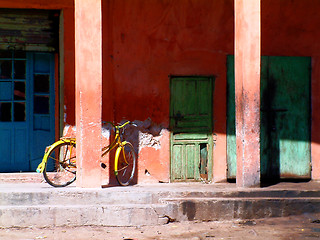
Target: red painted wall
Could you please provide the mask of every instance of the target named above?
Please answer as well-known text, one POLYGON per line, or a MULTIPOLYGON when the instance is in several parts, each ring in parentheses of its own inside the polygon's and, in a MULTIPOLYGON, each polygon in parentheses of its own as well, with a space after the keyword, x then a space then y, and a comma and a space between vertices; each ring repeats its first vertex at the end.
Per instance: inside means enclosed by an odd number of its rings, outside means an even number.
MULTIPOLYGON (((72 125, 75 125, 75 50, 74 52, 75 47, 75 43, 74 20, 74 7, 72 4, 72 7, 63 9, 64 19, 64 64, 64 102, 65 116, 63 116, 65 119, 65 123, 72 125)), ((73 3, 73 0, 69 0, 69 1, 73 3)))
POLYGON ((320 36, 320 31, 318 26, 320 19, 319 11, 320 9, 320 1, 316 0, 284 0, 280 1, 276 0, 262 0, 261 7, 262 16, 261 17, 262 24, 261 28, 262 34, 262 55, 298 56, 318 56, 320 52, 320 44, 317 40, 320 36))
MULTIPOLYGON (((144 144, 139 154, 139 180, 144 181, 167 181, 169 177, 169 105, 170 101, 169 90, 169 75, 215 75, 214 109, 215 131, 218 135, 214 155, 214 181, 224 180, 226 172, 226 55, 234 53, 234 13, 233 0, 121 0, 102 0, 103 16, 103 120, 113 120, 118 121, 122 119, 139 120, 146 134, 153 132, 152 136, 162 148, 156 148, 150 141, 144 144), (152 177, 145 175, 146 168, 152 177), (160 135, 158 129, 163 130, 160 135), (146 119, 151 118, 151 123, 146 119)), ((320 74, 319 65, 320 44, 318 40, 320 36, 319 23, 320 0, 261 0, 262 22, 262 55, 313 56, 312 77, 312 155, 313 170, 313 177, 320 179, 320 163, 317 159, 320 153, 320 137, 318 137, 320 116, 320 74)), ((64 94, 66 113, 66 124, 75 125, 74 52, 74 7, 73 0, 57 0, 53 1, 41 0, 0 0, 0 8, 21 8, 64 9, 64 94)))
POLYGON ((160 149, 155 148, 150 139, 141 139, 141 134, 136 141, 140 141, 138 181, 168 181, 170 168, 169 135, 169 116, 170 94, 169 75, 212 75, 216 76, 214 99, 214 109, 215 131, 218 135, 215 151, 215 167, 215 180, 225 179, 226 169, 226 136, 226 56, 233 53, 233 0, 204 0, 154 1, 136 0, 132 1, 120 0, 104 1, 104 22, 104 51, 108 54, 104 54, 104 79, 103 116, 105 121, 110 117, 117 121, 124 119, 142 121, 140 131, 145 134, 150 133, 150 129, 158 127, 163 131, 153 135, 160 144, 160 149), (148 117, 152 122, 150 127, 148 124, 148 117), (151 175, 145 175, 146 171, 151 175), (109 105, 113 105, 113 110, 109 105))
MULTIPOLYGON (((217 84, 224 81, 225 75, 225 55, 233 52, 233 4, 231 0, 200 1, 196 0, 164 1, 153 1, 137 0, 133 1, 117 0, 112 2, 113 7, 112 18, 113 28, 112 35, 113 45, 112 57, 114 78, 115 117, 116 121, 122 118, 144 120, 150 117, 153 121, 167 128, 169 123, 169 75, 215 75, 217 84)), ((224 106, 222 97, 218 104, 224 106)))
MULTIPOLYGON (((107 8, 104 23, 107 30, 104 35, 107 47, 106 66, 105 85, 104 106, 110 113, 104 112, 104 117, 111 116, 118 122, 123 118, 143 121, 150 117, 153 122, 167 130, 169 122, 169 75, 216 75, 216 80, 214 99, 214 109, 215 131, 218 135, 214 155, 214 174, 215 182, 224 179, 226 172, 226 118, 226 66, 226 55, 233 54, 234 42, 234 31, 233 0, 205 0, 153 1, 139 0, 129 1, 121 0, 113 1, 104 1, 107 8), (107 102, 114 106, 111 112, 107 102)), ((318 25, 320 21, 320 0, 282 0, 261 0, 261 14, 262 55, 309 56, 313 57, 312 82, 312 133, 320 132, 319 125, 320 116, 319 81, 320 76, 317 70, 320 48, 319 38, 320 32, 318 25)), ((160 175, 160 171, 168 170, 169 162, 168 134, 161 150, 148 149, 142 152, 141 162, 145 162, 144 168, 154 167, 160 170, 156 174, 158 179, 168 179, 168 172, 160 175), (165 163, 165 167, 161 168, 160 163, 165 163)), ((320 178, 320 164, 317 158, 320 152, 318 145, 320 139, 316 134, 312 134, 312 150, 313 178, 320 178)))
POLYGON ((311 147, 312 169, 312 179, 320 179, 320 134, 319 136, 320 128, 320 77, 320 44, 318 40, 320 37, 320 31, 319 27, 320 17, 319 13, 320 9, 320 1, 316 0, 295 0, 289 1, 267 0, 263 0, 261 5, 262 13, 262 55, 298 56, 312 56, 311 94, 312 98, 311 115, 311 147))

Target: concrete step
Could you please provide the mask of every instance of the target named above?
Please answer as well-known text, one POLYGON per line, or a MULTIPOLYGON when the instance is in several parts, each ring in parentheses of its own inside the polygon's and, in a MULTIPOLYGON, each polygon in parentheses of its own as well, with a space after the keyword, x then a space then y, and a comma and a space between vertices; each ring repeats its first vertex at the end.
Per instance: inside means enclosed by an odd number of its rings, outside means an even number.
POLYGON ((37 228, 60 226, 131 226, 156 225, 168 223, 169 219, 163 213, 167 211, 167 206, 163 205, 149 204, 151 205, 139 204, 128 204, 124 205, 71 205, 73 206, 59 205, 17 206, 0 206, 0 226, 3 227, 39 227, 37 228))
POLYGON ((0 173, 0 184, 7 183, 40 183, 45 182, 43 175, 43 174, 38 173, 34 172, 31 172, 27 173, 0 173))
POLYGON ((309 213, 316 213, 320 212, 320 197, 289 197, 285 198, 273 197, 245 197, 241 198, 227 197, 216 197, 194 198, 188 197, 190 198, 172 198, 162 199, 165 203, 170 203, 170 213, 167 215, 178 221, 209 221, 220 220, 243 219, 255 219, 259 218, 282 217, 293 215, 299 215, 309 213))
POLYGON ((166 215, 170 204, 162 202, 154 192, 135 190, 134 188, 120 187, 114 187, 106 189, 82 189, 74 187, 59 188, 55 188, 42 184, 40 188, 12 188, 6 187, 1 189, 0 194, 0 227, 29 227, 33 226, 37 227, 60 226, 81 226, 85 225, 104 226, 127 226, 154 225, 167 223, 169 219, 166 215))
POLYGON ((0 192, 0 206, 15 206, 50 205, 60 205, 62 204, 66 206, 79 205, 114 205, 130 203, 131 204, 151 204, 158 203, 159 199, 154 195, 152 193, 146 192, 118 191, 105 191, 101 190, 97 191, 93 190, 64 190, 66 191, 54 189, 50 191, 30 191, 0 192))
POLYGON ((223 190, 203 191, 198 191, 196 190, 192 191, 188 191, 164 192, 160 192, 157 194, 163 198, 173 198, 177 197, 190 198, 265 198, 300 198, 304 197, 309 198, 320 198, 320 190, 275 190, 253 189, 255 190, 250 189, 245 191, 240 190, 228 191, 223 190))
POLYGON ((262 189, 260 190, 250 190, 244 191, 222 192, 218 192, 210 196, 218 197, 245 198, 264 198, 262 197, 269 198, 304 198, 302 197, 311 198, 320 198, 320 191, 318 190, 274 190, 268 191, 262 189))
POLYGON ((320 212, 320 184, 317 183, 300 189, 292 186, 288 189, 259 188, 246 190, 234 188, 232 185, 170 184, 146 185, 147 186, 112 187, 101 189, 83 189, 72 186, 64 188, 54 188, 46 184, 0 184, 0 227, 28 227, 32 226, 41 227, 70 225, 69 226, 93 225, 98 226, 130 226, 163 224, 169 221, 203 221, 276 217, 320 212))

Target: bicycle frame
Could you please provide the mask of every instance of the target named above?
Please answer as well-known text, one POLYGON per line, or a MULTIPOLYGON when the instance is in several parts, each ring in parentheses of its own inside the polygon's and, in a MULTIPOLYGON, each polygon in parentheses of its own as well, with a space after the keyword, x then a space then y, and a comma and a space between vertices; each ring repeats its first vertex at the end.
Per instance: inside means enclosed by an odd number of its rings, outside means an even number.
POLYGON ((55 148, 56 146, 66 142, 68 142, 76 144, 76 139, 74 138, 60 138, 60 139, 51 145, 47 147, 46 147, 44 156, 42 161, 38 166, 36 170, 36 172, 41 173, 43 173, 46 163, 48 159, 48 155, 51 149, 55 148))
MULTIPOLYGON (((117 147, 117 148, 115 156, 115 166, 114 171, 115 175, 118 175, 118 170, 117 168, 119 156, 123 146, 128 142, 126 141, 121 141, 121 134, 120 129, 124 127, 131 122, 127 122, 122 125, 118 126, 114 126, 113 123, 109 122, 114 128, 115 130, 115 136, 111 144, 102 148, 102 153, 101 157, 103 157, 107 154, 112 150, 117 147)), ((60 139, 51 145, 46 148, 44 156, 41 163, 37 166, 36 172, 41 173, 43 173, 46 164, 48 159, 48 155, 51 149, 55 148, 57 146, 62 143, 68 142, 76 144, 76 139, 74 138, 60 138, 60 139)))
MULTIPOLYGON (((112 150, 117 147, 117 149, 115 155, 114 169, 114 173, 117 177, 118 173, 118 162, 119 156, 123 146, 128 142, 126 141, 121 141, 121 136, 120 129, 130 123, 128 122, 124 123, 124 124, 119 126, 115 126, 110 122, 109 122, 115 129, 115 136, 111 144, 102 148, 102 152, 103 152, 101 157, 103 157, 107 154, 112 150)), ((125 159, 125 154, 124 157, 125 159)))

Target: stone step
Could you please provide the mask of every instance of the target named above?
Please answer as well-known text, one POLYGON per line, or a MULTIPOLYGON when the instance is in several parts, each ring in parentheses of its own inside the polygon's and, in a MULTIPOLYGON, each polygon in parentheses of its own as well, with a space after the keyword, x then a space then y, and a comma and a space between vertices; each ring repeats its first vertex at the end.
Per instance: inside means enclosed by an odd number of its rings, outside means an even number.
POLYGON ((129 202, 126 204, 79 204, 67 205, 62 202, 58 202, 55 204, 26 205, 4 205, 0 206, 0 226, 5 227, 29 227, 33 226, 37 227, 60 226, 66 225, 71 226, 93 225, 96 226, 128 226, 151 225, 164 224, 171 220, 180 221, 209 221, 220 220, 243 219, 251 219, 275 217, 282 217, 286 216, 320 212, 320 198, 248 198, 171 198, 171 199, 161 199, 162 204, 134 204, 129 202))
POLYGON ((11 184, 18 183, 41 183, 45 182, 45 180, 42 174, 34 172, 29 172, 31 173, 0 173, 0 184, 7 183, 13 183, 11 184))
POLYGON ((193 198, 211 198, 209 197, 216 198, 265 198, 304 198, 302 197, 311 198, 320 198, 320 190, 275 190, 269 191, 271 190, 256 189, 258 190, 236 191, 238 190, 230 191, 217 190, 213 191, 191 191, 193 192, 188 191, 182 192, 178 191, 174 192, 161 192, 157 193, 163 198, 169 197, 174 198, 174 197, 193 198))
POLYGON ((315 213, 320 212, 320 198, 307 197, 289 198, 279 198, 275 197, 271 198, 265 197, 243 198, 228 198, 216 197, 212 198, 173 198, 161 199, 165 203, 170 203, 170 213, 167 215, 179 221, 209 221, 220 220, 243 219, 255 219, 259 218, 282 217, 293 215, 299 215, 309 213, 315 213))
POLYGON ((163 224, 169 221, 203 221, 278 217, 320 212, 320 189, 318 184, 313 183, 305 188, 293 188, 288 190, 280 189, 251 189, 245 190, 234 188, 229 185, 176 184, 140 185, 125 187, 116 186, 107 188, 87 189, 77 188, 73 186, 64 188, 54 188, 45 184, 0 184, 0 227, 27 227, 34 226, 38 227, 59 226, 67 225, 72 226, 90 225, 97 226, 131 226, 163 224))
POLYGON ((278 190, 267 191, 261 190, 242 191, 224 192, 218 192, 212 196, 227 198, 225 197, 238 198, 264 198, 262 197, 271 198, 301 198, 305 197, 310 198, 320 198, 320 191, 316 190, 278 190))
POLYGON ((153 225, 164 224, 168 222, 168 218, 164 214, 166 211, 167 206, 163 205, 149 204, 151 205, 139 204, 128 204, 124 205, 75 205, 71 206, 59 205, 17 206, 0 206, 0 226, 3 227, 39 227, 37 228, 60 226, 85 226, 89 225, 94 226, 132 226, 153 225))
POLYGON ((34 192, 30 191, 22 192, 0 192, 0 206, 18 206, 41 205, 60 205, 62 204, 67 206, 78 205, 114 205, 130 203, 131 204, 153 204, 159 202, 158 196, 148 192, 118 191, 114 191, 102 190, 98 191, 90 190, 59 190, 54 189, 50 191, 38 191, 34 192))
POLYGON ((242 201, 247 200, 253 201, 256 199, 289 199, 300 199, 304 198, 309 199, 320 199, 320 191, 261 191, 239 192, 203 192, 197 191, 191 192, 169 191, 162 190, 156 191, 151 191, 132 188, 120 187, 116 187, 105 189, 90 189, 68 188, 56 188, 49 187, 45 188, 40 188, 36 190, 32 189, 12 189, 2 190, 0 193, 0 206, 46 205, 54 205, 63 203, 65 205, 91 205, 95 204, 110 205, 124 204, 128 203, 133 204, 155 204, 160 203, 162 199, 192 199, 199 201, 219 200, 224 201, 231 199, 242 201))

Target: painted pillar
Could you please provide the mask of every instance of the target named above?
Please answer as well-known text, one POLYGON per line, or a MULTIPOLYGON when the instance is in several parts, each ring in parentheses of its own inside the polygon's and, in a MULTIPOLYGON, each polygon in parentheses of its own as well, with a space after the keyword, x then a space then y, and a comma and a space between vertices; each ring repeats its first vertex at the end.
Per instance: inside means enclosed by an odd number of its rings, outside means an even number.
POLYGON ((236 0, 235 3, 235 88, 236 122, 237 165, 236 181, 238 187, 252 187, 260 184, 260 72, 261 50, 260 11, 260 0, 236 0))
POLYGON ((320 56, 314 56, 312 59, 312 79, 311 83, 312 99, 312 105, 311 110, 312 108, 311 119, 311 152, 312 174, 311 176, 312 180, 320 180, 320 138, 319 131, 320 133, 320 124, 319 126, 320 118, 320 98, 319 94, 320 88, 320 56))
POLYGON ((76 124, 77 154, 77 186, 90 188, 93 187, 101 187, 101 169, 100 165, 101 155, 101 131, 102 77, 102 28, 101 5, 101 0, 75 0, 75 65, 76 87, 76 124))

